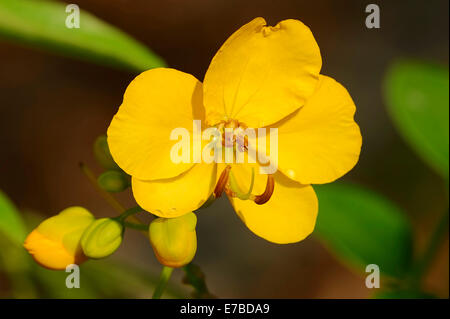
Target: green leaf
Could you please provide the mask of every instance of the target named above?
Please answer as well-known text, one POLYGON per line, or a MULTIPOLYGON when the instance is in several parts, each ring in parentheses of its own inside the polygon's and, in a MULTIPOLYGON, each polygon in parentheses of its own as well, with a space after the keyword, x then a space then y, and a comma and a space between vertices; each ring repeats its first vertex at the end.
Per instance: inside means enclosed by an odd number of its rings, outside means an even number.
POLYGON ((0 36, 29 45, 60 53, 61 54, 112 66, 128 69, 134 71, 142 71, 152 68, 165 66, 164 61, 159 57, 133 38, 116 28, 102 21, 86 11, 80 10, 80 28, 66 28, 66 19, 72 12, 66 13, 66 4, 51 1, 35 0, 1 0, 0 5, 0 36))
POLYGON ((449 166, 449 69, 440 66, 411 61, 400 61, 393 65, 387 73, 384 85, 386 101, 391 118, 402 135, 415 151, 434 169, 446 179, 448 180, 449 166))
MULTIPOLYGON (((152 275, 147 269, 139 268, 132 264, 110 259, 102 260, 91 260, 85 263, 80 266, 80 288, 76 289, 67 289, 65 285, 65 280, 69 274, 64 271, 56 271, 44 269, 36 264, 33 268, 34 274, 39 284, 39 286, 43 291, 40 297, 49 298, 111 298, 149 298, 155 288, 158 279, 158 275, 152 275)), ((167 298, 183 298, 185 293, 177 287, 169 285, 164 295, 167 298)))
POLYGON ((319 200, 319 213, 315 233, 344 261, 364 272, 367 265, 372 264, 378 265, 382 273, 394 277, 400 277, 407 272, 411 265, 412 260, 412 236, 410 224, 399 209, 392 203, 378 194, 355 185, 334 183, 328 185, 314 186, 319 200))
POLYGON ((0 191, 0 232, 7 236, 10 240, 16 244, 22 245, 26 235, 26 229, 24 223, 20 214, 14 205, 4 193, 0 191))
MULTIPOLYGON (((32 275, 36 282, 36 286, 40 288, 40 293, 39 297, 43 298, 84 299, 102 298, 97 286, 86 279, 87 276, 81 267, 80 272, 80 288, 67 288, 66 283, 66 279, 70 274, 70 273, 63 271, 48 270, 36 264, 32 264, 32 275)), ((97 275, 101 276, 103 275, 100 271, 97 275)))
POLYGON ((438 297, 437 296, 424 292, 416 290, 395 290, 391 291, 384 291, 374 294, 373 298, 378 299, 435 299, 438 297))
POLYGON ((5 298, 37 298, 37 290, 30 275, 31 261, 21 243, 14 242, 2 232, 0 232, 0 271, 2 278, 2 287, 10 287, 8 289, 0 291, 0 299, 5 298))

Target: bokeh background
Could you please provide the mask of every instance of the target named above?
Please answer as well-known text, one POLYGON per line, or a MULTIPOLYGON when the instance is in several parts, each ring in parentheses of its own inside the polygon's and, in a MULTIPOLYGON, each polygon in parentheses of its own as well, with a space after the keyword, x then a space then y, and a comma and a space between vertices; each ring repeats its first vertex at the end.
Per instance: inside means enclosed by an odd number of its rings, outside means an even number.
MULTIPOLYGON (((299 19, 310 27, 320 47, 323 59, 322 73, 337 79, 348 89, 357 107, 356 119, 363 134, 363 146, 359 164, 343 179, 364 185, 383 194, 403 208, 412 222, 417 251, 422 248, 440 214, 449 204, 442 179, 422 162, 399 135, 388 117, 382 93, 382 81, 389 65, 398 58, 415 58, 448 65, 449 1, 394 1, 206 0, 113 0, 76 0, 79 7, 120 28, 149 47, 166 60, 169 66, 192 74, 202 80, 213 55, 230 34, 255 17, 262 16, 272 25, 286 18, 299 19), (365 6, 370 3, 379 4, 381 11, 381 29, 365 28, 365 6)), ((87 163, 98 174, 100 169, 92 154, 92 145, 97 136, 104 133, 122 100, 124 90, 136 74, 60 56, 8 42, 0 38, 0 187, 23 212, 36 212, 44 216, 52 216, 68 206, 79 205, 86 207, 97 216, 111 216, 116 214, 89 184, 78 168, 79 161, 87 163)), ((201 266, 211 292, 219 297, 240 298, 365 298, 374 293, 364 285, 364 273, 344 265, 313 236, 299 243, 281 246, 269 243, 253 235, 239 219, 225 198, 198 215, 198 251, 194 261, 201 266)), ((160 268, 147 241, 131 230, 126 232, 124 243, 112 258, 132 262, 150 273, 158 274, 160 268)), ((448 238, 426 276, 426 286, 440 297, 448 297, 449 287, 448 238)), ((5 274, 0 273, 0 296, 9 297, 11 285, 5 274)), ((134 205, 129 191, 118 198, 129 206, 134 205)), ((182 272, 175 272, 171 282, 178 284, 181 280, 182 272)), ((46 271, 44 276, 52 276, 54 272, 46 271)))

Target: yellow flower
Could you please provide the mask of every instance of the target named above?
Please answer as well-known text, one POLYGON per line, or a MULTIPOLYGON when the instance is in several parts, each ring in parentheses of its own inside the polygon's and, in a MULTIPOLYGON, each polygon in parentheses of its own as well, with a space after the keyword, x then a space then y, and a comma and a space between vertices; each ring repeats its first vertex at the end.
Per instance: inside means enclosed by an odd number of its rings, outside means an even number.
MULTIPOLYGON (((202 83, 190 75, 173 69, 163 68, 149 70, 136 77, 127 88, 123 101, 108 130, 108 142, 113 158, 123 170, 132 176, 132 188, 135 199, 141 207, 158 216, 168 218, 180 216, 199 208, 213 193, 217 196, 226 193, 239 217, 256 235, 276 243, 290 243, 302 240, 313 231, 318 211, 318 201, 311 185, 332 182, 352 169, 358 160, 362 141, 359 127, 354 121, 355 106, 346 89, 331 78, 320 74, 322 61, 319 48, 309 28, 297 20, 283 20, 274 27, 268 26, 263 18, 257 18, 237 30, 222 46, 213 58, 202 83), (193 135, 192 120, 201 120, 203 130, 209 127, 278 128, 278 171, 271 175, 259 174, 259 164, 235 163, 229 165, 204 162, 174 163, 169 155, 174 142, 170 140, 171 131, 178 127, 186 128, 193 135), (248 197, 241 195, 248 190, 252 193, 248 197)), ((193 159, 194 149, 190 155, 193 159)))
POLYGON ((152 221, 149 228, 149 239, 155 254, 159 262, 164 265, 170 267, 181 267, 191 262, 195 255, 197 246, 197 241, 195 228, 197 220, 195 214, 191 212, 182 216, 168 219, 164 218, 158 218, 152 221))
POLYGON ((94 220, 94 216, 88 211, 81 207, 71 207, 64 210, 57 215, 47 219, 43 222, 27 236, 24 246, 32 256, 36 262, 46 268, 56 270, 61 270, 66 269, 67 265, 74 264, 80 264, 88 258, 83 254, 80 242, 81 237, 84 231, 94 220))

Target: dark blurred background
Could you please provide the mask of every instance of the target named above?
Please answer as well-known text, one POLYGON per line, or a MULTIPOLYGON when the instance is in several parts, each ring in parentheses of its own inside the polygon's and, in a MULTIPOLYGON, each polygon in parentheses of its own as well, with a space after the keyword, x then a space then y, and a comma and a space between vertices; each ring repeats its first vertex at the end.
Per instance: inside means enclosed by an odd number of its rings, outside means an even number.
MULTIPOLYGON (((254 17, 263 16, 271 26, 286 18, 299 19, 310 27, 321 49, 323 60, 322 73, 334 77, 348 89, 357 106, 356 120, 362 129, 363 147, 359 163, 344 179, 362 184, 387 196, 405 210, 413 222, 417 248, 421 249, 436 220, 447 204, 445 189, 440 178, 424 164, 402 140, 388 119, 382 95, 382 80, 387 67, 398 58, 408 57, 448 64, 449 1, 342 1, 320 0, 315 1, 285 0, 279 1, 257 0, 163 0, 76 0, 80 7, 125 31, 151 48, 168 62, 169 66, 192 74, 202 79, 212 57, 229 35, 254 17), (379 4, 381 11, 381 29, 365 28, 365 7, 370 3, 379 4)), ((50 216, 71 205, 85 206, 98 216, 116 215, 89 184, 78 168, 78 161, 84 161, 98 173, 100 169, 93 159, 92 144, 98 135, 105 133, 111 119, 121 102, 124 90, 136 74, 117 70, 58 56, 8 43, 0 39, 0 188, 23 210, 31 210, 50 216)), ((200 213, 198 225, 198 251, 194 261, 201 266, 206 275, 211 292, 220 297, 289 298, 366 298, 373 292, 364 286, 364 275, 345 267, 312 236, 300 243, 282 246, 269 243, 253 235, 237 217, 226 200, 222 199, 209 209, 200 213)), ((127 231, 125 243, 113 257, 131 260, 157 273, 161 269, 148 243, 133 231, 127 231)), ((426 279, 427 287, 441 296, 448 296, 449 286, 448 239, 426 279)), ((118 197, 129 206, 133 206, 128 192, 118 197)), ((173 281, 180 280, 181 272, 176 272, 173 281)))

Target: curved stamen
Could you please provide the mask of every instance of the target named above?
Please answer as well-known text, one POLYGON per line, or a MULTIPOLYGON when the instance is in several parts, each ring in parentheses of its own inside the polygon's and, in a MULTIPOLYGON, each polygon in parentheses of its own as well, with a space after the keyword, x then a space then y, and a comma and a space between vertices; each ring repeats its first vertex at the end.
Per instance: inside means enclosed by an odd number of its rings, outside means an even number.
POLYGON ((222 172, 219 178, 213 193, 215 197, 216 198, 220 197, 225 189, 226 186, 228 182, 230 170, 231 170, 231 166, 229 165, 227 165, 227 166, 222 172))
POLYGON ((267 181, 265 191, 260 195, 254 196, 254 198, 253 199, 256 204, 261 205, 267 202, 271 197, 273 193, 274 189, 274 179, 272 175, 268 175, 267 177, 267 181))

